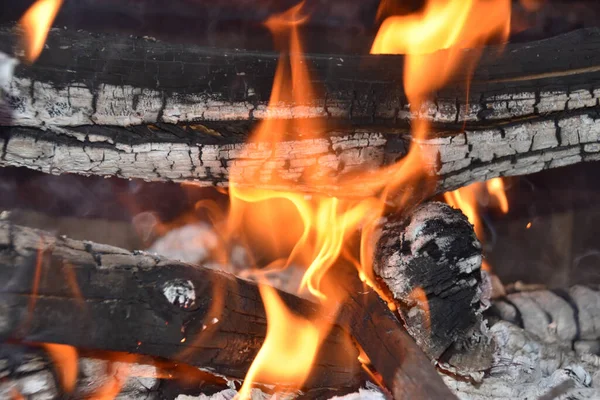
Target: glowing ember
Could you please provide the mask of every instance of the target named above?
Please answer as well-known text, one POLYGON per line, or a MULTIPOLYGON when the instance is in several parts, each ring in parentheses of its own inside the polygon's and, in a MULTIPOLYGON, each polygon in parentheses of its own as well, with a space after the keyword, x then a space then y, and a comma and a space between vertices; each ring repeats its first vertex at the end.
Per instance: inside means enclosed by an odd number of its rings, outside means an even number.
POLYGON ((62 4, 62 0, 37 0, 25 13, 22 17, 19 22, 23 29, 25 34, 25 56, 27 61, 32 62, 36 60, 40 54, 44 46, 48 32, 62 4))
POLYGON ((520 0, 521 5, 527 10, 531 12, 536 11, 538 11, 542 6, 545 0, 520 0))

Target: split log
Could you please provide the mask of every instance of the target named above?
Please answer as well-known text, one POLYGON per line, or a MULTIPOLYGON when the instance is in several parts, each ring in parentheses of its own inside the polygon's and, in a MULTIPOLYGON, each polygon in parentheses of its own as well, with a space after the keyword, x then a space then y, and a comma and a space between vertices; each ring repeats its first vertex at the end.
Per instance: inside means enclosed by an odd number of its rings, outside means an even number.
MULTIPOLYGON (((266 316, 257 286, 228 274, 202 267, 171 261, 144 253, 134 253, 113 247, 68 239, 63 237, 56 238, 44 232, 0 222, 0 300, 0 337, 27 342, 48 342, 68 344, 79 348, 118 351, 157 356, 193 365, 210 372, 242 380, 264 340, 266 332, 266 316)), ((332 391, 356 388, 359 382, 357 352, 342 329, 334 326, 317 358, 313 371, 305 386, 314 393, 325 390, 332 391)), ((316 305, 291 295, 281 293, 282 298, 293 311, 308 317, 316 312, 316 305)))
POLYGON ((374 271, 391 294, 405 323, 406 329, 430 358, 455 374, 468 376, 479 381, 487 369, 491 366, 493 345, 483 324, 482 312, 489 306, 490 293, 482 276, 482 247, 475 234, 473 227, 461 211, 439 202, 429 202, 415 208, 408 217, 391 217, 381 228, 374 258, 374 271))
MULTIPOLYGON (((415 117, 408 109, 402 86, 402 56, 341 56, 309 55, 306 60, 317 87, 317 98, 309 105, 282 103, 269 111, 266 107, 278 58, 277 54, 209 49, 165 43, 144 39, 59 30, 50 32, 46 50, 34 66, 17 66, 14 78, 6 88, 8 104, 1 133, 3 149, 0 165, 26 166, 46 172, 109 175, 150 180, 195 181, 203 185, 227 185, 231 163, 243 163, 245 174, 237 179, 269 186, 273 174, 304 190, 320 190, 342 196, 333 184, 320 188, 305 188, 301 183, 306 174, 323 173, 338 177, 380 167, 403 157, 411 145, 422 146, 426 155, 425 165, 438 180, 438 193, 492 177, 533 173, 544 169, 600 159, 598 108, 600 70, 596 67, 600 30, 589 29, 534 43, 507 45, 501 57, 496 47, 485 50, 479 67, 475 71, 468 100, 464 90, 466 71, 460 73, 416 114, 433 122, 435 131, 428 140, 416 142, 409 137, 408 122, 415 117), (273 147, 266 144, 244 145, 253 122, 269 115, 284 118, 324 117, 323 140, 288 140, 273 147), (244 149, 250 150, 251 158, 239 159, 244 149), (265 154, 275 157, 265 164, 265 154)), ((0 32, 0 49, 9 52, 12 34, 5 29, 0 32)), ((356 196, 371 195, 356 181, 356 196)), ((475 57, 476 51, 465 51, 466 57, 475 57)))

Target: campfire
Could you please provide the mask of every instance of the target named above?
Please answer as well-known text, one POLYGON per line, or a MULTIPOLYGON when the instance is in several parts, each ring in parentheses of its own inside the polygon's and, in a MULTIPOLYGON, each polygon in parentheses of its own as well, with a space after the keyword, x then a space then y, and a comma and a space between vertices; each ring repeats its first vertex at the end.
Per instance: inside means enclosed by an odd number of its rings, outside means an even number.
MULTIPOLYGON (((498 234, 490 216, 508 218, 522 176, 560 171, 561 167, 599 160, 597 30, 592 28, 543 35, 532 27, 533 40, 526 39, 535 14, 561 8, 550 1, 454 0, 341 2, 337 0, 197 2, 174 0, 168 6, 157 0, 90 2, 79 8, 67 0, 36 0, 13 22, 0 26, 1 184, 7 188, 0 225, 0 398, 255 399, 271 398, 422 399, 598 398, 600 297, 592 284, 564 286, 548 279, 512 282, 495 248, 498 234), (129 24, 141 8, 152 18, 151 31, 129 24), (61 197, 69 215, 54 216, 44 211, 61 197), (192 21, 205 33, 193 41, 181 22, 192 21), (27 181, 34 196, 17 196, 27 181)), ((526 217, 518 232, 538 230, 544 219, 526 217)))

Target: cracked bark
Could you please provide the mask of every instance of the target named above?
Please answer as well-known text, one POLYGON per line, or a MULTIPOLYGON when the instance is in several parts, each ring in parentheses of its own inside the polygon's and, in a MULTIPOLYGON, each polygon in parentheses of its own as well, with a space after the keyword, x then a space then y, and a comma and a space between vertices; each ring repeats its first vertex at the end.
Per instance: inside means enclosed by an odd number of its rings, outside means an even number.
MULTIPOLYGON (((420 109, 418 115, 432 121, 434 128, 430 138, 418 142, 411 139, 407 125, 415 115, 408 110, 401 83, 402 56, 343 56, 308 55, 307 60, 317 88, 317 98, 309 105, 284 103, 267 112, 266 102, 269 96, 278 55, 262 52, 217 50, 152 41, 140 38, 57 30, 50 33, 48 47, 34 66, 17 66, 14 78, 6 89, 7 109, 2 120, 2 165, 24 166, 48 172, 107 175, 165 181, 195 181, 203 185, 227 185, 231 165, 236 161, 244 166, 244 175, 235 179, 274 188, 271 177, 278 176, 302 190, 319 190, 340 195, 334 182, 319 188, 302 187, 305 176, 321 172, 338 178, 385 165, 403 157, 410 146, 421 146, 425 155, 424 165, 438 180, 438 193, 492 177, 526 174, 579 162, 600 160, 600 124, 598 120, 600 89, 597 48, 600 43, 600 30, 582 30, 535 43, 507 45, 502 56, 495 47, 486 50, 473 78, 468 101, 464 89, 464 71, 420 109), (273 160, 264 163, 265 151, 271 151, 269 144, 244 145, 254 121, 269 115, 284 118, 323 117, 325 122, 323 140, 287 140, 275 146, 273 160), (244 149, 251 149, 252 159, 239 159, 244 149)), ((0 32, 2 50, 10 51, 11 34, 5 29, 0 32)), ((357 180, 355 196, 369 195, 357 180)), ((465 52, 467 58, 476 56, 471 51, 465 52)))

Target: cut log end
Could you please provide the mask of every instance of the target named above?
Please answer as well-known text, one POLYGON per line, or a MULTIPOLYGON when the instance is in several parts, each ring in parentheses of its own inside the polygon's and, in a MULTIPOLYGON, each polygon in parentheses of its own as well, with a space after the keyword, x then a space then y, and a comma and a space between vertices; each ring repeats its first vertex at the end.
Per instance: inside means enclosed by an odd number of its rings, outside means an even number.
POLYGON ((431 202, 417 207, 408 218, 391 218, 382 225, 374 261, 375 272, 391 293, 399 306, 399 310, 408 331, 430 358, 448 364, 447 368, 458 373, 473 374, 488 368, 491 360, 492 343, 488 340, 482 321, 482 313, 489 301, 486 297, 481 274, 482 248, 474 233, 473 227, 462 213, 443 203, 431 202), (468 356, 461 353, 468 352, 468 356))

